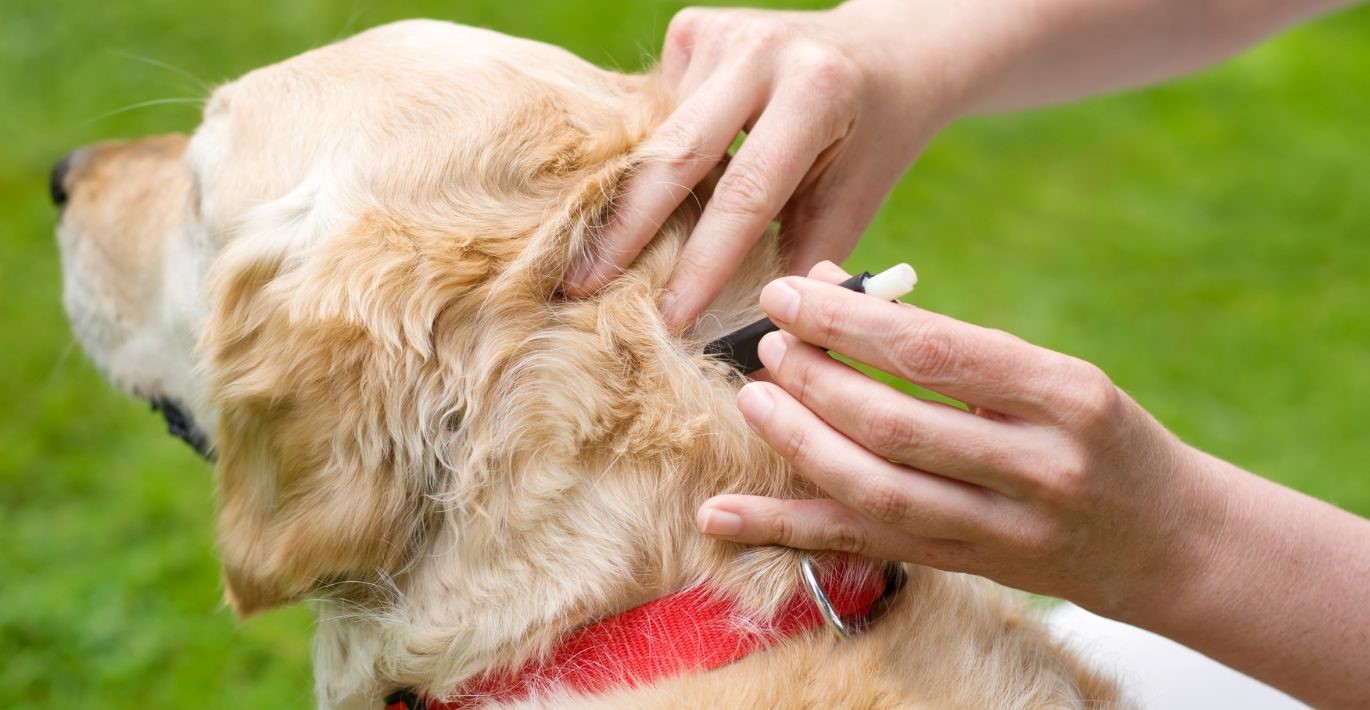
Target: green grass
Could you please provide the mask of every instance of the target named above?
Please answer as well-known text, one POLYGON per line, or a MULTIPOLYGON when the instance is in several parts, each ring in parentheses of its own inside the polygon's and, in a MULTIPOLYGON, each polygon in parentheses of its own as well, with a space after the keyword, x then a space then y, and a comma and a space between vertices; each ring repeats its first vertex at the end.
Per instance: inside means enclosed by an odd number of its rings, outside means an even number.
MULTIPOLYGON (((910 259, 924 277, 916 301, 959 318, 1007 329, 1044 345, 1093 360, 1186 440, 1265 475, 1360 513, 1370 514, 1370 200, 1370 7, 1293 32, 1217 70, 1159 89, 1067 108, 957 124, 935 142, 880 215, 851 263, 870 268, 910 259)), ((0 225, 0 333, 0 707, 256 707, 309 705, 308 612, 296 607, 237 624, 222 606, 213 551, 210 472, 147 411, 106 387, 74 346, 59 305, 59 271, 44 183, 50 163, 72 147, 98 139, 193 128, 198 107, 172 104, 111 113, 133 103, 206 93, 188 74, 213 83, 383 21, 416 15, 453 19, 561 44, 602 65, 634 69, 655 49, 676 4, 561 1, 507 2, 170 1, 8 0, 0 10, 0 225)))

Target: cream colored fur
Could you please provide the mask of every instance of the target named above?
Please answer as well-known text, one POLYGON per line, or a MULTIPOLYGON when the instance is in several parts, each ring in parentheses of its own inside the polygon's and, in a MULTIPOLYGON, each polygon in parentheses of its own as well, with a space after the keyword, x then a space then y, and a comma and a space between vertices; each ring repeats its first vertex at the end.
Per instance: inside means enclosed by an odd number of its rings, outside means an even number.
MULTIPOLYGON (((763 240, 694 334, 672 337, 653 306, 696 215, 691 204, 675 215, 627 273, 594 298, 568 302, 556 287, 572 260, 589 252, 619 187, 644 156, 641 142, 670 110, 670 98, 654 77, 607 73, 553 47, 444 23, 415 21, 384 26, 250 74, 215 91, 196 136, 88 148, 73 167, 71 199, 61 226, 68 308, 82 342, 113 381, 132 393, 173 398, 214 429, 225 594, 241 615, 308 598, 317 606, 315 665, 320 705, 377 707, 382 693, 403 686, 439 695, 486 669, 516 665, 547 650, 569 629, 701 582, 736 597, 754 622, 798 591, 795 551, 743 548, 706 539, 694 530, 693 511, 709 495, 727 491, 798 497, 816 494, 746 428, 732 401, 739 381, 700 353, 706 339, 757 317, 756 293, 780 271, 773 240, 763 240)), ((844 644, 820 629, 718 670, 594 698, 543 695, 537 706, 838 707, 1071 707, 1115 701, 1114 689, 1050 640, 1019 599, 982 580, 914 567, 894 609, 863 636, 844 644)))

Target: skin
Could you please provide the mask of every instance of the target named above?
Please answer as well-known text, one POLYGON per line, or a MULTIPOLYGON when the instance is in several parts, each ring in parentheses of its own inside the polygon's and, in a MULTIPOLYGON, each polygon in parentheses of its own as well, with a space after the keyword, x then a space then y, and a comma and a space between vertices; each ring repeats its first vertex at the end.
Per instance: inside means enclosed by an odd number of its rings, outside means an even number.
MULTIPOLYGON (((877 301, 831 285, 845 276, 831 263, 820 263, 807 278, 786 277, 763 290, 761 305, 783 331, 766 337, 760 351, 771 381, 744 386, 737 404, 756 431, 831 497, 797 502, 726 494, 704 503, 697 519, 704 533, 746 543, 842 550, 977 574, 1020 588, 1068 599, 1101 614, 1161 633, 1320 707, 1370 707, 1370 622, 1370 522, 1260 478, 1183 444, 1089 363, 912 306, 877 301), (967 404, 965 410, 906 396, 827 356, 828 349, 967 404)), ((569 273, 570 294, 593 292, 631 260, 694 184, 717 167, 740 129, 749 136, 726 166, 660 306, 671 322, 683 330, 704 310, 770 220, 778 218, 793 270, 848 255, 882 198, 939 128, 961 115, 1049 104, 1137 86, 1204 67, 1289 24, 1348 3, 1335 0, 1051 0, 855 0, 823 13, 690 9, 672 20, 661 65, 675 89, 680 106, 649 144, 652 160, 631 182, 596 259, 569 273)))
POLYGON ((1020 589, 1069 599, 1095 612, 1163 634, 1319 707, 1366 707, 1370 698, 1364 667, 1370 656, 1370 630, 1363 613, 1370 605, 1370 521, 1260 478, 1182 443, 1092 365, 993 331, 900 303, 886 303, 830 285, 846 277, 836 266, 822 262, 807 279, 787 276, 762 290, 761 305, 783 331, 765 337, 759 350, 771 381, 750 383, 739 392, 738 405, 752 428, 832 498, 794 501, 728 494, 710 499, 699 509, 698 525, 706 534, 751 544, 839 550, 981 575, 1020 589), (968 404, 962 409, 905 395, 828 356, 828 349, 968 404))
POLYGON ((950 120, 945 104, 890 70, 896 65, 882 46, 862 43, 864 19, 841 13, 768 12, 690 8, 677 14, 670 25, 661 57, 661 71, 674 90, 678 107, 648 141, 643 153, 661 156, 641 169, 616 204, 613 221, 604 229, 598 254, 570 271, 564 289, 573 296, 591 293, 623 270, 656 232, 661 223, 720 162, 740 130, 749 136, 724 169, 659 304, 669 321, 681 330, 707 307, 772 220, 778 218, 791 265, 807 267, 821 259, 840 259, 848 255, 883 199, 937 129, 950 120))
POLYGON ((793 273, 802 273, 821 259, 839 261, 847 257, 884 198, 934 135, 958 116, 1050 104, 1149 83, 1206 66, 1295 21, 1344 4, 1344 0, 1060 0, 854 0, 824 12, 796 12, 687 8, 671 19, 659 64, 679 106, 641 149, 651 157, 617 200, 612 222, 604 227, 596 255, 569 270, 563 288, 571 297, 589 294, 620 273, 696 186, 727 163, 659 306, 675 328, 684 330, 704 311, 772 220, 777 220, 793 273), (730 161, 725 154, 742 130, 748 137, 730 161))

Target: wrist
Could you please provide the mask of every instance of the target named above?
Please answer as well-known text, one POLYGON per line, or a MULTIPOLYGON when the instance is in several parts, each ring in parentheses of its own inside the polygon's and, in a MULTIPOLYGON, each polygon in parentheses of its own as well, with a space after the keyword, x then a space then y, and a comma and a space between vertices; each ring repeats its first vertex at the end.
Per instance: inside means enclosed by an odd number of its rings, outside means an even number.
POLYGON ((942 2, 910 2, 906 0, 849 0, 829 11, 840 33, 849 38, 850 45, 883 100, 898 105, 902 115, 910 117, 910 125, 931 127, 934 133, 965 113, 970 99, 976 92, 983 61, 975 56, 980 53, 971 48, 970 37, 954 29, 961 10, 942 2))
POLYGON ((1206 502, 1192 507, 1196 529, 1177 550, 1179 564, 1137 599, 1132 609, 1113 618, 1156 632, 1314 705, 1365 707, 1363 660, 1370 649, 1362 613, 1370 601, 1364 582, 1370 569, 1370 522, 1195 450, 1206 502))
POLYGON ((1227 578, 1226 564, 1242 543, 1232 538, 1240 526, 1235 524, 1243 497, 1238 490, 1242 482, 1235 467, 1187 445, 1172 436, 1170 452, 1156 472, 1161 487, 1155 499, 1145 506, 1144 521, 1137 525, 1136 552, 1127 566, 1131 569, 1117 580, 1122 585, 1107 596, 1107 606, 1093 610, 1110 618, 1168 635, 1167 630, 1177 628, 1204 614, 1215 598, 1222 598, 1227 578))
POLYGON ((1232 586, 1242 584, 1237 568, 1252 544, 1250 523, 1253 498, 1249 488, 1255 477, 1224 461, 1177 441, 1182 451, 1182 479, 1170 497, 1169 520, 1157 538, 1167 542, 1158 548, 1157 572, 1149 584, 1141 587, 1120 620, 1175 638, 1223 613, 1233 598, 1250 591, 1232 586))

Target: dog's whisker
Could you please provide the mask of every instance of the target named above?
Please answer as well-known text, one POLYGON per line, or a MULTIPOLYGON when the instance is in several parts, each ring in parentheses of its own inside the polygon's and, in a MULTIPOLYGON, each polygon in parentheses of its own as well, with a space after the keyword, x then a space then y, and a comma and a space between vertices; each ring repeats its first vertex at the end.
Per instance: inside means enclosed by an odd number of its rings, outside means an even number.
POLYGON ((213 84, 182 68, 154 58, 123 50, 112 50, 115 55, 137 61, 166 70, 192 81, 201 90, 208 95, 213 89, 213 84))
POLYGON ((365 11, 361 7, 362 3, 361 0, 351 0, 348 14, 342 26, 333 36, 333 41, 339 40, 352 33, 365 11))
POLYGON ((648 72, 655 70, 659 63, 659 59, 656 56, 654 50, 646 45, 639 39, 633 43, 638 53, 640 65, 648 72))
POLYGON ((72 353, 75 349, 77 344, 74 337, 69 337, 66 345, 59 354, 54 363, 52 368, 47 377, 44 389, 50 388, 56 380, 61 371, 69 360, 72 353))
POLYGON ((162 105, 177 105, 186 104, 198 106, 203 106, 205 99, 186 97, 173 97, 169 98, 156 99, 134 103, 93 117, 80 124, 85 126, 110 117, 126 112, 148 107, 162 105))

